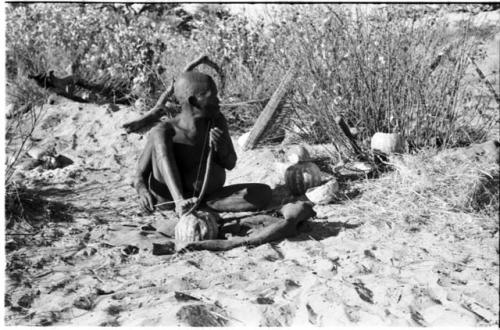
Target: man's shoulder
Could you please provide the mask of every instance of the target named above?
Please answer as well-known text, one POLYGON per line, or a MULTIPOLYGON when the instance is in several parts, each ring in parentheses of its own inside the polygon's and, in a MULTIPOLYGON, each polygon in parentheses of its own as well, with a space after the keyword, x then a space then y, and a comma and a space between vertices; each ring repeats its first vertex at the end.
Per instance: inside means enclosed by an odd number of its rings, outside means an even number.
POLYGON ((177 120, 174 118, 170 118, 166 120, 164 120, 158 124, 152 129, 156 130, 163 131, 173 134, 175 134, 175 128, 178 124, 177 125, 177 120))
POLYGON ((216 126, 222 125, 224 125, 228 122, 227 121, 225 117, 222 113, 223 112, 219 112, 215 115, 214 116, 212 120, 216 126))

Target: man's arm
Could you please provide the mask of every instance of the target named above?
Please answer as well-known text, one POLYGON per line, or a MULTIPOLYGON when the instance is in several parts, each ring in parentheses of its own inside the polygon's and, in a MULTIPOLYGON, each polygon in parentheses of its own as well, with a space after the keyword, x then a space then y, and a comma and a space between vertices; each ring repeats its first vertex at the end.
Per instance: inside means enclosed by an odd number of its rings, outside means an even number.
POLYGON ((220 113, 214 120, 214 126, 211 130, 211 144, 215 151, 215 155, 214 159, 217 164, 228 170, 232 169, 236 166, 237 157, 229 132, 227 122, 224 116, 220 113))
POLYGON ((146 183, 152 171, 152 149, 153 145, 152 141, 148 139, 145 147, 139 159, 133 183, 136 190, 139 196, 139 201, 140 205, 143 210, 151 212, 154 208, 152 195, 150 193, 147 187, 146 183))
POLYGON ((149 137, 152 142, 153 140, 153 147, 155 154, 156 167, 160 173, 161 177, 167 186, 171 195, 174 200, 183 200, 183 191, 180 173, 176 163, 173 148, 173 138, 175 135, 175 129, 173 128, 171 123, 166 122, 158 125, 152 130, 149 137))

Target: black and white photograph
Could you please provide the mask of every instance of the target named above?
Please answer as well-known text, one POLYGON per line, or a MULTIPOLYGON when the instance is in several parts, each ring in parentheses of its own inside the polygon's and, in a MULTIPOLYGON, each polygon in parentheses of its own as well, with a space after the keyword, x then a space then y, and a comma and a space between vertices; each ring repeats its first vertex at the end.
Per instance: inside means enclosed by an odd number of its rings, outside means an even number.
POLYGON ((4 174, 3 277, 3 326, 112 327, 466 327, 499 328, 500 4, 496 2, 437 2, 431 3, 343 2, 8 2, 3 3, 3 114, 4 174))

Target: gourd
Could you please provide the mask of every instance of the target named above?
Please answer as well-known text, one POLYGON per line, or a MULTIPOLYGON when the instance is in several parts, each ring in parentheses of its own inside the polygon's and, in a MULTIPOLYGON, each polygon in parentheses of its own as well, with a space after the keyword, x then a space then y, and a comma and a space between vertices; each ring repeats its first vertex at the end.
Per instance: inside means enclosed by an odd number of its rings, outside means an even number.
POLYGON ((325 184, 320 186, 308 189, 305 194, 307 198, 315 204, 321 205, 328 204, 335 200, 337 194, 339 190, 339 185, 336 179, 333 178, 325 184))
POLYGON ((300 162, 287 168, 285 175, 285 181, 286 185, 291 192, 295 195, 301 195, 305 193, 308 189, 317 186, 321 183, 321 172, 318 166, 311 162, 300 162))
POLYGON ((404 153, 404 143, 403 139, 399 134, 395 133, 382 133, 378 132, 373 135, 371 142, 371 150, 381 152, 387 155, 394 153, 404 153))
POLYGON ((175 228, 175 239, 179 241, 190 242, 205 240, 216 239, 218 236, 218 224, 219 216, 213 213, 204 211, 196 211, 190 214, 182 216, 177 224, 175 228))

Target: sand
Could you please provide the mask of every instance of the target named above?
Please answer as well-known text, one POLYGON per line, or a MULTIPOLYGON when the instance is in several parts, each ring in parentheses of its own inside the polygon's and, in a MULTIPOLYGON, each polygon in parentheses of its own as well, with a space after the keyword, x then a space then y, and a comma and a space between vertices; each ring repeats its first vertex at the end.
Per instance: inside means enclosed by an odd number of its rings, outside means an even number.
MULTIPOLYGON (((141 227, 157 223, 175 215, 166 211, 142 215, 136 205, 137 197, 129 182, 138 156, 146 137, 136 134, 126 135, 119 125, 138 116, 132 108, 122 107, 116 112, 107 111, 105 106, 84 105, 60 99, 57 104, 47 107, 43 127, 34 134, 42 139, 37 145, 55 144, 58 152, 74 160, 74 164, 64 169, 23 171, 24 180, 34 187, 43 188, 39 195, 70 206, 66 219, 54 211, 49 221, 28 236, 6 236, 17 243, 17 247, 7 253, 6 302, 5 320, 7 325, 78 325, 165 326, 188 325, 265 326, 338 325, 459 326, 498 325, 499 287, 498 252, 493 244, 499 237, 486 232, 477 218, 463 213, 451 214, 449 220, 437 223, 425 218, 415 229, 404 221, 386 221, 382 218, 362 219, 348 212, 352 206, 360 207, 357 198, 314 208, 318 214, 310 223, 308 230, 296 237, 256 247, 241 247, 225 252, 200 251, 161 256, 152 255, 152 243, 166 240, 155 233, 141 235, 141 227), (465 224, 466 231, 457 231, 453 223, 465 224)), ((227 183, 260 182, 276 187, 282 182, 276 174, 273 152, 267 148, 244 152, 238 149, 238 166, 228 174, 227 183)), ((32 230, 29 226, 15 230, 32 230)), ((364 185, 362 180, 352 185, 364 185)))
MULTIPOLYGON (((375 194, 373 181, 361 180, 342 187, 353 192, 341 201, 329 205, 315 206, 316 216, 299 236, 256 247, 241 247, 225 252, 200 251, 160 256, 152 255, 152 244, 166 239, 147 229, 176 215, 167 210, 144 216, 137 207, 137 196, 130 184, 137 159, 146 139, 143 135, 125 134, 120 125, 139 116, 133 108, 121 106, 115 112, 111 107, 76 103, 59 98, 55 105, 46 105, 43 123, 34 134, 37 149, 53 145, 59 153, 72 159, 75 163, 63 169, 47 170, 39 168, 18 171, 17 178, 36 191, 36 196, 52 202, 36 203, 32 211, 39 216, 31 226, 23 221, 7 231, 5 318, 6 325, 164 326, 188 325, 223 326, 350 326, 354 325, 375 326, 498 326, 499 300, 498 218, 460 211, 452 207, 441 210, 389 210, 382 195, 379 203, 367 203, 368 196, 375 194)), ((262 148, 246 152, 237 149, 239 160, 236 168, 228 173, 227 183, 261 182, 277 188, 282 182, 274 163, 273 150, 262 148)), ((498 34, 486 49, 488 61, 478 64, 492 82, 498 81, 498 34)), ((391 185, 403 177, 395 172, 378 179, 391 185)), ((498 17, 499 11, 476 16, 488 23, 498 17)), ((287 194, 275 193, 274 204, 287 202, 287 194)), ((417 182, 414 188, 417 193, 426 195, 417 182)), ((432 182, 421 182, 424 188, 432 187, 432 182)), ((425 171, 419 176, 425 179, 425 171)))

